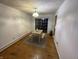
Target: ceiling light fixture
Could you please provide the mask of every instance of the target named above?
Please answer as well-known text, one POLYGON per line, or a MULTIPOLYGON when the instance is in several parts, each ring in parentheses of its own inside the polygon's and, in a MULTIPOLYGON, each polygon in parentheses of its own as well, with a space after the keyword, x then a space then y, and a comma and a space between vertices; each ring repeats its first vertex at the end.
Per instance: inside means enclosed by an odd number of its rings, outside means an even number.
POLYGON ((37 11, 37 8, 35 8, 35 10, 33 14, 31 15, 36 18, 36 17, 40 16, 39 15, 37 11))

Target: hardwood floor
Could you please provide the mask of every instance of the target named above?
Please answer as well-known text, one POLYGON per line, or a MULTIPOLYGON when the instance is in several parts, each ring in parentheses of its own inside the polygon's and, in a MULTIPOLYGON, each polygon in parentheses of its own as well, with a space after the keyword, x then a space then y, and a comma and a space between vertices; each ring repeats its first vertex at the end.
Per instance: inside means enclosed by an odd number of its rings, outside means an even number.
POLYGON ((0 54, 0 59, 59 59, 56 49, 54 43, 53 39, 54 41, 54 39, 48 35, 47 35, 45 43, 45 48, 38 47, 34 45, 28 44, 27 44, 23 41, 27 41, 27 37, 25 37, 19 41, 17 42, 13 45, 8 48, 2 52, 0 54))

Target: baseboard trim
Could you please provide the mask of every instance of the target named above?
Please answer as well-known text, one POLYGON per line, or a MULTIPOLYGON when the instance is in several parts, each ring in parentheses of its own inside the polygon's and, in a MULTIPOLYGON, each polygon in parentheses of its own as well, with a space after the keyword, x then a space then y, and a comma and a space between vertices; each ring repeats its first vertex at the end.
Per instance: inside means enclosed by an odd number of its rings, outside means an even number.
POLYGON ((26 36, 30 35, 32 32, 28 32, 30 33, 26 33, 14 41, 0 49, 0 52, 2 52, 6 49, 10 47, 10 46, 14 44, 26 36))
POLYGON ((58 43, 55 39, 55 36, 53 36, 55 45, 59 58, 60 59, 60 55, 58 49, 58 43))

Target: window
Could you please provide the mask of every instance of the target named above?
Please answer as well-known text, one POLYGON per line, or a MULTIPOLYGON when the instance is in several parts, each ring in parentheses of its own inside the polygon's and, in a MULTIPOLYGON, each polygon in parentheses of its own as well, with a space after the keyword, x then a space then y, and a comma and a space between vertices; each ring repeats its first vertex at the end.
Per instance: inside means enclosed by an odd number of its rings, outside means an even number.
POLYGON ((47 32, 48 24, 48 18, 36 18, 35 21, 35 29, 44 30, 42 31, 46 33, 47 32))

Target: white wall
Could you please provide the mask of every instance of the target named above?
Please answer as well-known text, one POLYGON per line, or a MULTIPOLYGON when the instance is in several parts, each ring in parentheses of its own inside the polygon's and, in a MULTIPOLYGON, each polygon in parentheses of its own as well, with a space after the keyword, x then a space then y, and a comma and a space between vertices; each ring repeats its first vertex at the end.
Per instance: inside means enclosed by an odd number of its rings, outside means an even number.
POLYGON ((2 4, 0 4, 0 49, 4 47, 17 39, 23 35, 23 34, 28 33, 31 31, 32 31, 32 25, 31 27, 32 24, 32 20, 31 22, 32 18, 31 20, 32 17, 24 13, 20 12, 20 11, 15 9, 2 4))
MULTIPOLYGON (((55 18, 55 13, 51 13, 53 14, 39 14, 39 17, 37 18, 48 18, 48 33, 52 30, 54 30, 55 18)), ((34 30, 35 28, 35 19, 33 17, 34 23, 34 30)))
POLYGON ((55 42, 58 42, 58 45, 56 44, 57 49, 60 57, 60 59, 78 59, 78 53, 77 55, 78 51, 77 48, 78 50, 78 5, 77 7, 78 1, 76 0, 65 0, 64 2, 58 10, 57 13, 58 18, 57 19, 56 30, 55 34, 56 32, 55 37, 55 42))

